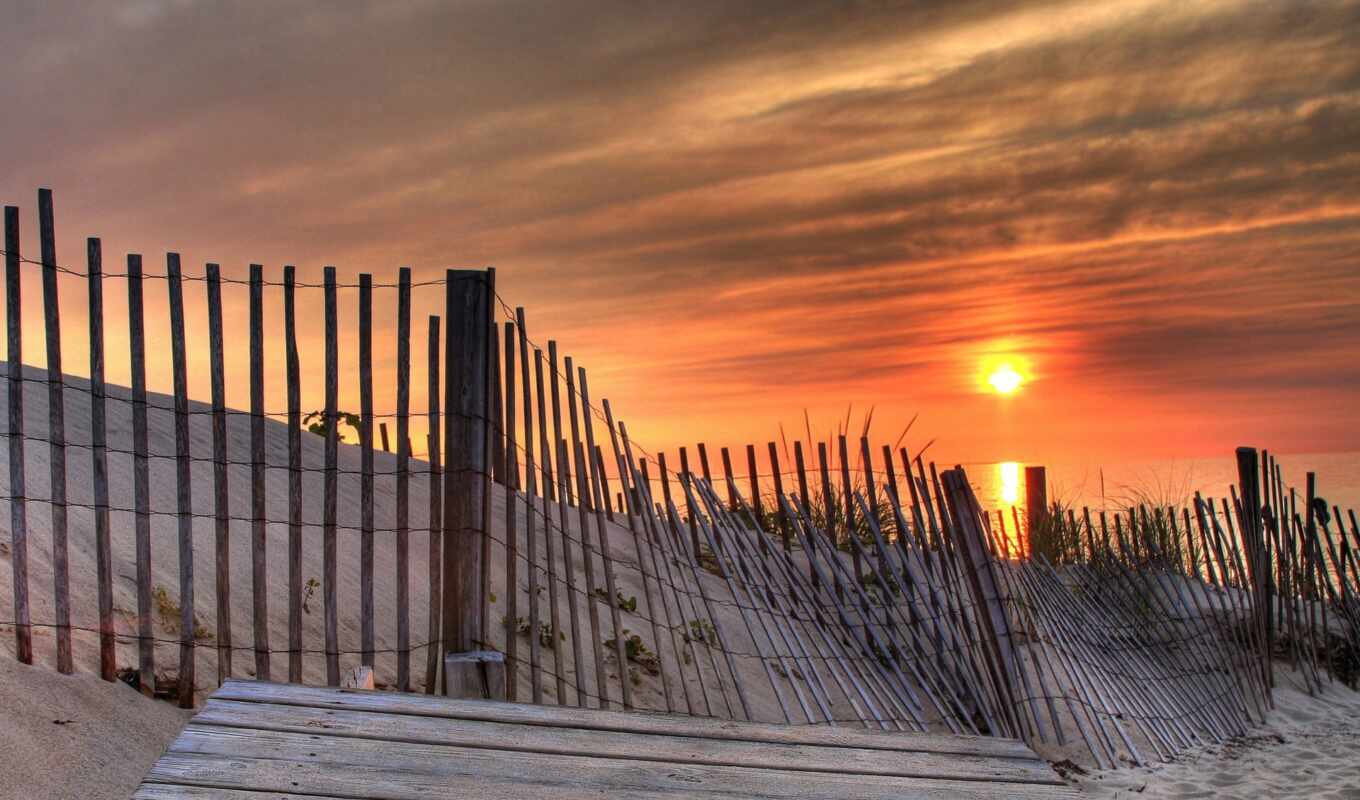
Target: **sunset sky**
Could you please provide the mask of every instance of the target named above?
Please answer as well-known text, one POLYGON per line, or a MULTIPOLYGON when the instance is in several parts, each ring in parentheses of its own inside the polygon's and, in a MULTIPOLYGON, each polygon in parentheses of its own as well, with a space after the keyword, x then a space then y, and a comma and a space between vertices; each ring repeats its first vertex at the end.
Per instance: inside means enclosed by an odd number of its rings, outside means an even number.
MULTIPOLYGON (((54 189, 60 261, 83 268, 85 236, 103 236, 107 271, 139 251, 154 272, 175 249, 191 274, 213 260, 238 278, 256 261, 276 280, 287 262, 318 283, 323 264, 388 282, 403 264, 432 279, 449 266, 496 266, 500 294, 528 310, 530 334, 575 356, 651 450, 699 440, 736 446, 802 431, 804 408, 821 433, 873 406, 875 431, 890 443, 917 413, 911 447, 936 438, 936 458, 968 461, 1216 455, 1245 443, 1293 452, 1360 448, 1360 3, 1254 2, 644 3, 4 2, 0 38, 0 203, 23 206, 25 254, 37 257, 36 187, 54 189), (987 375, 1006 364, 1024 379, 1013 394, 994 392, 987 375)), ((320 292, 308 292, 304 349, 308 403, 321 402, 320 292)), ((378 294, 379 410, 390 410, 394 292, 378 294)), ((26 361, 42 364, 40 272, 26 270, 26 361)), ((195 397, 208 398, 201 284, 190 284, 195 397)), ((424 387, 425 318, 443 303, 437 290, 416 297, 414 384, 424 387)), ((344 296, 346 406, 354 406, 354 293, 344 296)), ((80 280, 64 279, 64 319, 79 333, 86 299, 80 280)), ((243 330, 230 355, 232 402, 247 403, 243 330)), ((111 321, 109 380, 127 381, 126 338, 111 321)), ((283 408, 282 348, 270 342, 271 408, 283 408)), ((80 338, 69 333, 68 371, 85 374, 80 338)), ((108 315, 122 321, 125 288, 109 283, 108 315)), ((168 355, 158 350, 154 389, 168 390, 168 355)), ((245 291, 231 291, 231 320, 245 322, 245 291)), ((280 293, 269 294, 270 331, 281 330, 280 293)), ((149 286, 158 310, 164 285, 149 286)))

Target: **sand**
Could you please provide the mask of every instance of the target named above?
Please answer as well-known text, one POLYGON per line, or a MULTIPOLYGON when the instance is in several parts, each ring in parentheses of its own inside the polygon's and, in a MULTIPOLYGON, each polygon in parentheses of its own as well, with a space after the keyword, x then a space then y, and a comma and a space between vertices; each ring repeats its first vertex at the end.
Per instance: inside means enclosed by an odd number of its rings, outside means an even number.
POLYGON ((1170 764, 1069 776, 1085 795, 1100 798, 1220 798, 1227 800, 1266 800, 1270 798, 1307 798, 1360 799, 1360 694, 1334 683, 1319 697, 1309 697, 1286 667, 1276 667, 1275 707, 1267 724, 1253 731, 1249 736, 1186 752, 1170 764))
POLYGON ((166 702, 150 700, 123 683, 108 684, 87 671, 64 677, 46 665, 26 666, 13 659, 12 651, 0 652, 0 798, 51 798, 93 800, 127 800, 146 772, 191 716, 166 702))

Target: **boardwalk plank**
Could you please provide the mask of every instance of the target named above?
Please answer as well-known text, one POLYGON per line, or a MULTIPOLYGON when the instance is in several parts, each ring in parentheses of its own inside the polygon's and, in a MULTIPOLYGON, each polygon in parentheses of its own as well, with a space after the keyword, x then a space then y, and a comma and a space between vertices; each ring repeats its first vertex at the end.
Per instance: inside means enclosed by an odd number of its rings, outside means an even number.
POLYGON ((665 733, 715 738, 890 750, 903 753, 930 752, 1026 759, 1036 757, 1019 741, 991 737, 924 734, 903 735, 843 728, 814 728, 730 721, 655 713, 623 714, 600 710, 477 701, 384 692, 338 691, 315 687, 293 686, 235 679, 227 681, 212 697, 219 699, 304 706, 342 710, 352 710, 565 727, 587 727, 603 730, 642 733, 665 733))
POLYGON ((608 731, 585 727, 559 727, 323 709, 212 699, 193 722, 200 725, 486 749, 522 753, 596 756, 605 758, 744 767, 921 778, 941 778, 1054 784, 1059 782, 1049 767, 1036 759, 1023 760, 959 754, 918 753, 907 759, 895 751, 804 744, 712 739, 708 737, 608 731))
POLYGON ((489 796, 584 798, 618 793, 628 797, 671 798, 677 797, 812 798, 852 797, 866 799, 995 797, 999 790, 1009 798, 1069 796, 1067 788, 1022 784, 899 778, 857 774, 801 772, 722 766, 668 764, 661 768, 653 762, 579 756, 537 755, 529 762, 489 750, 360 740, 309 734, 281 733, 190 725, 151 772, 151 782, 180 782, 203 786, 403 800, 410 798, 489 796))

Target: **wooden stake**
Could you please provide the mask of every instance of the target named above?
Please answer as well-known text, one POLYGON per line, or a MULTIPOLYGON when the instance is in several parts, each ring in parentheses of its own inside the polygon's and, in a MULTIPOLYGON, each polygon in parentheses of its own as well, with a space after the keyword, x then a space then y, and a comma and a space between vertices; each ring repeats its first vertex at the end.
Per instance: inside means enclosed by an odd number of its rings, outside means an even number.
POLYGON ((178 514, 180 596, 180 651, 178 685, 178 700, 180 708, 192 708, 194 704, 196 625, 194 594, 192 477, 183 302, 179 255, 171 252, 167 257, 167 266, 173 371, 178 514))
POLYGON ((250 268, 250 327, 251 447, 252 549, 253 624, 256 674, 258 679, 268 681, 270 677, 270 652, 268 606, 266 448, 264 418, 263 289, 262 265, 252 264, 250 268))
POLYGON ((112 559, 110 536, 109 500, 105 404, 102 272, 102 256, 99 238, 91 238, 87 240, 90 365, 91 448, 96 549, 96 561, 100 648, 100 673, 103 680, 116 681, 116 650, 113 614, 112 559))
POLYGON ((20 234, 18 207, 6 206, 4 210, 6 275, 9 479, 10 483, 11 561, 15 616, 15 655, 21 663, 32 664, 32 634, 29 598, 25 463, 23 404, 24 397, 22 344, 20 234))
MULTIPOLYGON (((409 530, 410 441, 409 434, 410 384, 411 271, 408 267, 400 267, 398 279, 398 294, 396 360, 397 376, 396 399, 396 432, 397 444, 395 516, 396 530, 397 692, 409 692, 410 686, 409 530)), ((387 450, 386 429, 384 424, 384 450, 387 450)))
POLYGON ((229 470, 228 466, 223 327, 221 297, 220 267, 213 262, 206 265, 212 408, 212 428, 214 472, 215 577, 216 591, 217 647, 217 673, 219 686, 233 675, 233 634, 231 620, 231 606, 229 470))
POLYGON ((49 420, 49 466, 54 605, 56 621, 56 664, 59 672, 70 675, 74 670, 70 621, 69 564, 67 540, 67 515, 66 452, 64 417, 64 376, 62 365, 60 312, 54 234, 52 194, 50 189, 39 189, 40 234, 42 257, 44 308, 46 328, 49 420))
POLYGON ((427 445, 429 470, 428 496, 429 504, 427 568, 428 572, 428 642, 426 646, 425 690, 427 694, 434 694, 440 685, 439 670, 444 650, 441 639, 442 629, 441 613, 442 607, 442 524, 440 400, 440 317, 431 314, 428 318, 427 351, 427 382, 428 422, 427 445))
POLYGON ((155 694, 155 646, 152 613, 152 551, 150 535, 150 515, 148 461, 148 435, 142 269, 141 255, 129 254, 128 259, 128 301, 133 437, 134 517, 137 571, 139 672, 139 688, 149 697, 155 694))
POLYGON ((359 332, 358 363, 360 398, 359 444, 361 461, 360 492, 360 577, 361 663, 369 667, 375 666, 375 598, 374 575, 375 543, 374 488, 374 423, 372 373, 372 279, 370 274, 359 274, 359 332))
POLYGON ((284 269, 285 341, 285 367, 287 390, 289 480, 288 484, 289 620, 289 682, 301 683, 303 679, 303 619, 302 596, 304 591, 302 558, 303 532, 303 510, 302 416, 300 393, 300 362, 297 343, 297 325, 295 301, 295 268, 287 264, 284 269))
POLYGON ((325 340, 324 459, 323 502, 323 584, 325 639, 328 686, 338 686, 341 678, 339 666, 337 577, 337 516, 338 494, 337 480, 338 442, 338 314, 336 298, 337 285, 335 267, 327 266, 324 270, 325 340))

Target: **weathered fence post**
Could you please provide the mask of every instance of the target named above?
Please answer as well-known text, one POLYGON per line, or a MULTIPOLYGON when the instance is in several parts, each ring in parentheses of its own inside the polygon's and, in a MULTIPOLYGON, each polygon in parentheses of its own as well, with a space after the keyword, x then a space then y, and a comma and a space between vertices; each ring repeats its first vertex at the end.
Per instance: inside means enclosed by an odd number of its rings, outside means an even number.
POLYGON ((8 407, 8 435, 11 521, 12 567, 15 617, 16 657, 21 663, 32 664, 32 631, 30 623, 28 564, 23 403, 23 389, 20 244, 19 209, 7 205, 4 210, 6 276, 8 407))
MULTIPOLYGON (((482 564, 484 481, 488 480, 485 426, 488 416, 489 326, 492 320, 489 275, 486 271, 448 270, 446 274, 445 472, 444 479, 442 638, 446 654, 461 654, 484 649, 486 637, 481 624, 481 605, 487 599, 480 596, 482 564)), ((475 688, 484 690, 481 696, 497 697, 497 687, 491 685, 491 673, 482 669, 483 658, 445 659, 444 692, 465 696, 475 688), (452 674, 471 671, 473 675, 452 674)))
POLYGON ((1267 686, 1272 684, 1270 661, 1274 642, 1271 608, 1269 566, 1265 549, 1262 511, 1262 502, 1258 452, 1255 448, 1238 447, 1236 454, 1240 485, 1240 507, 1239 528, 1251 583, 1250 594, 1254 605, 1255 623, 1262 646, 1260 654, 1262 675, 1267 686))
POLYGON ((1046 468, 1042 466, 1026 466, 1024 471, 1026 499, 1026 519, 1027 525, 1025 534, 1026 552, 1032 557, 1034 550, 1033 532, 1042 523, 1048 512, 1046 468))

